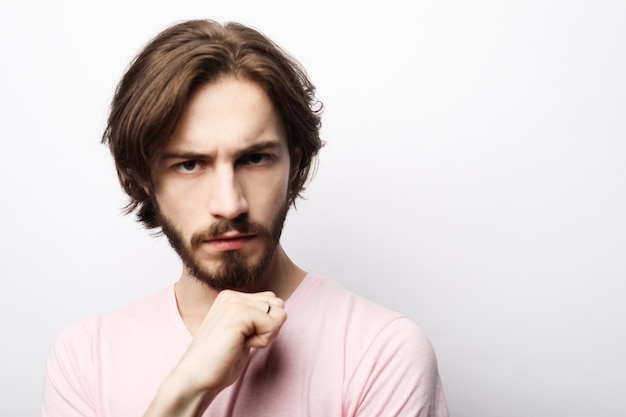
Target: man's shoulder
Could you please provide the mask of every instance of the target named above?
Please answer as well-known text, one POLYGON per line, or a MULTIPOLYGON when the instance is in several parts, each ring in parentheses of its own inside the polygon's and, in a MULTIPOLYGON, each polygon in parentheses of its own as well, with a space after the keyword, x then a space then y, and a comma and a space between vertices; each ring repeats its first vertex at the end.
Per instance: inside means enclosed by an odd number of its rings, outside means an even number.
POLYGON ((341 358, 335 363, 343 363, 342 371, 354 377, 356 381, 365 381, 372 372, 377 372, 378 367, 385 367, 399 374, 409 369, 434 375, 436 371, 436 360, 430 341, 424 331, 410 317, 350 291, 336 282, 317 276, 309 276, 304 284, 307 291, 306 296, 300 294, 301 299, 293 305, 293 313, 287 309, 289 316, 287 324, 290 333, 298 333, 298 341, 310 342, 322 357, 329 358, 336 354, 341 358), (327 343, 319 344, 324 339, 327 343))
POLYGON ((83 404, 92 411, 100 395, 105 394, 114 402, 123 401, 126 393, 141 387, 135 394, 142 396, 148 402, 173 365, 179 360, 191 337, 182 324, 178 322, 173 314, 177 309, 172 287, 122 307, 77 321, 66 327, 57 337, 49 353, 46 368, 45 390, 49 407, 67 407, 65 400, 83 404))
POLYGON ((172 308, 176 309, 176 304, 174 292, 174 288, 171 284, 170 286, 143 298, 121 307, 99 315, 101 320, 120 320, 118 319, 126 320, 152 318, 158 319, 165 315, 171 313, 172 308))
POLYGON ((369 299, 350 290, 339 283, 318 275, 310 275, 306 278, 309 280, 309 294, 307 302, 314 304, 315 307, 331 313, 344 314, 348 314, 353 318, 372 316, 377 321, 391 321, 401 317, 407 317, 401 313, 380 304, 374 300, 369 299))
POLYGON ((360 341, 399 334, 404 338, 412 334, 413 338, 425 339, 425 335, 419 326, 408 316, 360 295, 346 288, 335 281, 316 275, 309 275, 305 284, 307 294, 301 295, 301 299, 294 303, 294 309, 300 309, 305 310, 308 317, 314 315, 318 324, 327 330, 331 327, 340 329, 345 335, 360 341))
POLYGON ((71 323, 60 332, 57 338, 56 345, 62 344, 67 345, 78 340, 80 344, 85 345, 85 340, 97 338, 101 333, 122 332, 126 329, 130 331, 136 330, 141 327, 136 326, 142 322, 159 320, 164 316, 168 314, 170 308, 169 303, 174 301, 169 300, 173 295, 173 287, 169 287, 156 293, 120 307, 104 312, 89 316, 71 323))

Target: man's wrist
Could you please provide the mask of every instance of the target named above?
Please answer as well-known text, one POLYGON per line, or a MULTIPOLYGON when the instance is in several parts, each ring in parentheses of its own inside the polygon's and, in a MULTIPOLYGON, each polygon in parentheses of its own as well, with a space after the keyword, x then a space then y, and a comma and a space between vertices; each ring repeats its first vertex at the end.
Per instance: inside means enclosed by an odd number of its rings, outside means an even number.
POLYGON ((162 384, 153 402, 144 417, 196 417, 200 416, 216 396, 217 392, 213 390, 201 389, 189 383, 189 379, 186 379, 174 372, 162 384))

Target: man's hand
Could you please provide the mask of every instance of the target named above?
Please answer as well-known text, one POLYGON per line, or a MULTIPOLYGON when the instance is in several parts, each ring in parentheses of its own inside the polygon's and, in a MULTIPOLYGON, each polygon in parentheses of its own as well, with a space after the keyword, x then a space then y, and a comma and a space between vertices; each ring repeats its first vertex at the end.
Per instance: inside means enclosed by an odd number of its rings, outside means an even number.
POLYGON ((219 294, 195 335, 191 344, 172 374, 167 378, 145 416, 199 416, 217 394, 223 389, 231 384, 240 376, 250 357, 251 348, 265 348, 274 340, 287 317, 284 307, 284 302, 271 292, 265 292, 251 294, 225 290, 219 294))

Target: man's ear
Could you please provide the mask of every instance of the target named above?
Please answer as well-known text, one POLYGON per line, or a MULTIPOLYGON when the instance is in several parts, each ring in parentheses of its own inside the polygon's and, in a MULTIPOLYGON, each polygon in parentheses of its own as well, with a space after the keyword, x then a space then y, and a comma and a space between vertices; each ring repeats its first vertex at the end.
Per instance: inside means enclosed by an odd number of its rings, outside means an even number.
POLYGON ((300 169, 300 165, 302 157, 302 150, 300 147, 296 147, 293 151, 291 155, 290 176, 290 182, 292 182, 295 178, 297 174, 300 169))
POLYGON ((155 189, 154 183, 149 179, 150 180, 145 180, 141 181, 140 186, 141 188, 147 196, 152 197, 153 197, 155 193, 154 189, 155 189))

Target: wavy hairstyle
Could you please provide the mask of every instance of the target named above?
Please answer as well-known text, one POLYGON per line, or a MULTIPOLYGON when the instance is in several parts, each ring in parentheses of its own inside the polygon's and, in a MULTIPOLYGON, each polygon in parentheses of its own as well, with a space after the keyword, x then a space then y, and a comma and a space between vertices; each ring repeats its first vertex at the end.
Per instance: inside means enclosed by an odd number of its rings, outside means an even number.
POLYGON ((288 191, 289 204, 293 204, 303 191, 317 154, 323 144, 319 136, 322 105, 315 97, 315 88, 298 62, 265 36, 256 30, 237 23, 222 24, 207 20, 192 20, 176 24, 166 29, 149 42, 131 63, 117 87, 111 106, 107 125, 101 142, 108 146, 114 159, 120 184, 131 200, 125 208, 127 214, 136 210, 137 219, 148 229, 160 226, 152 193, 151 168, 171 136, 191 95, 200 87, 225 75, 230 75, 255 82, 262 87, 272 102, 285 128, 292 162, 295 149, 300 149, 301 155, 299 167, 288 191))

